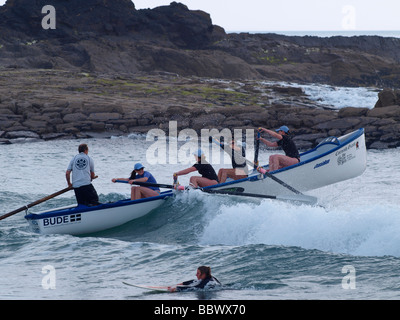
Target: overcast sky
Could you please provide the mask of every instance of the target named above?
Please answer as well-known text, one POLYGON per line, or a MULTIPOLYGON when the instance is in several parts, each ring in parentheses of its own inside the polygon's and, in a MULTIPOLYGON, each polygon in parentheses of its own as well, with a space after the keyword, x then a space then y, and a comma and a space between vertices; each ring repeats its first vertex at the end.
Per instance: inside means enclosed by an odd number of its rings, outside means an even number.
MULTIPOLYGON (((220 25, 227 31, 342 31, 346 30, 365 31, 400 30, 400 0, 394 0, 266 0, 183 0, 178 2, 184 3, 192 10, 200 9, 210 14, 214 24, 220 25)), ((133 0, 137 9, 152 8, 162 5, 168 5, 172 0, 133 0)), ((0 5, 4 4, 6 0, 0 0, 0 5)))

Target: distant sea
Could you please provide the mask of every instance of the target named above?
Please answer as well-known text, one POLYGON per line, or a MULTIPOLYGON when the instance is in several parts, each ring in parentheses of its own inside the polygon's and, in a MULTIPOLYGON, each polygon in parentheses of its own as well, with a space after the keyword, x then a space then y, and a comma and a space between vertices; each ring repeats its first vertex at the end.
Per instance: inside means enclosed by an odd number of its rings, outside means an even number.
POLYGON ((338 31, 227 31, 227 33, 236 33, 247 32, 252 34, 263 33, 261 34, 271 33, 280 34, 290 36, 308 36, 325 37, 344 36, 342 37, 363 36, 372 36, 391 37, 400 38, 400 30, 386 31, 375 31, 377 30, 369 31, 358 31, 354 30, 348 31, 340 30, 338 31))

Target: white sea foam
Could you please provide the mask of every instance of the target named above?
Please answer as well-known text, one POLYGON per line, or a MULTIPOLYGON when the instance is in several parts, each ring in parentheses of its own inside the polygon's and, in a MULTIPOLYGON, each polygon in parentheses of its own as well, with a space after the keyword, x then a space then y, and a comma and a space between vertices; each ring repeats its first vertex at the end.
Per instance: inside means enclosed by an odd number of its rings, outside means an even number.
POLYGON ((351 87, 335 87, 327 85, 321 85, 312 84, 308 85, 299 85, 309 97, 311 100, 319 102, 321 104, 339 109, 346 107, 367 108, 372 109, 378 100, 378 92, 380 91, 375 88, 351 87))
POLYGON ((372 109, 378 100, 378 94, 380 89, 369 87, 346 87, 334 86, 319 84, 302 84, 287 82, 262 82, 263 84, 272 85, 278 85, 284 87, 290 87, 301 88, 310 100, 328 108, 339 109, 346 107, 367 108, 372 109))
POLYGON ((321 207, 295 206, 288 204, 269 201, 263 201, 260 205, 254 206, 243 203, 233 206, 224 206, 220 208, 219 214, 212 218, 201 237, 200 242, 204 244, 242 245, 257 244, 292 246, 297 246, 307 249, 315 249, 329 252, 368 256, 380 256, 387 255, 400 256, 400 236, 397 232, 400 228, 400 207, 396 206, 367 205, 346 211, 341 209, 327 210, 321 207))
POLYGON ((382 256, 387 255, 400 256, 400 237, 397 232, 400 228, 400 201, 397 190, 398 178, 397 174, 400 163, 397 149, 378 152, 372 151, 368 153, 367 170, 359 177, 312 191, 306 193, 317 197, 321 207, 297 206, 286 203, 269 200, 265 200, 259 204, 242 203, 233 205, 226 204, 220 207, 218 212, 207 212, 209 222, 200 238, 201 243, 231 245, 264 244, 273 245, 298 246, 307 249, 316 249, 329 252, 368 256, 382 256))

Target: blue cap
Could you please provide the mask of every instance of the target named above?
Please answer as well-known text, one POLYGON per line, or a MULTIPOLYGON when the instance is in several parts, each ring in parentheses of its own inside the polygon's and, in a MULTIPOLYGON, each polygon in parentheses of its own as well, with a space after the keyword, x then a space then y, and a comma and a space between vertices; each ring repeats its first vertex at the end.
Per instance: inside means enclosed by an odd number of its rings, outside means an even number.
POLYGON ((197 151, 193 153, 195 155, 200 158, 203 154, 204 155, 203 151, 200 149, 197 150, 197 151))
POLYGON ((134 170, 139 170, 145 167, 140 163, 136 163, 134 167, 134 170))
POLYGON ((289 128, 286 126, 282 126, 274 131, 277 131, 275 132, 284 131, 286 133, 290 132, 289 131, 289 128))

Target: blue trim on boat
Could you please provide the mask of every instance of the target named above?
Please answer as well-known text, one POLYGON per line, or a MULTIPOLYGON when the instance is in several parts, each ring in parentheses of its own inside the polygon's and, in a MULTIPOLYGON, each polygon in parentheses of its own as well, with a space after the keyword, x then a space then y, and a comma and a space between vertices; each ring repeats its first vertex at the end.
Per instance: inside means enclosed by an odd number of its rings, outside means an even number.
POLYGON ((36 220, 46 218, 55 217, 86 212, 99 210, 118 207, 130 205, 163 199, 170 197, 174 195, 173 191, 164 191, 166 192, 161 192, 159 196, 151 197, 142 199, 134 200, 127 199, 121 200, 114 202, 101 204, 97 206, 90 206, 80 205, 71 208, 57 209, 50 211, 42 213, 31 213, 25 216, 25 219, 30 220, 36 220))

